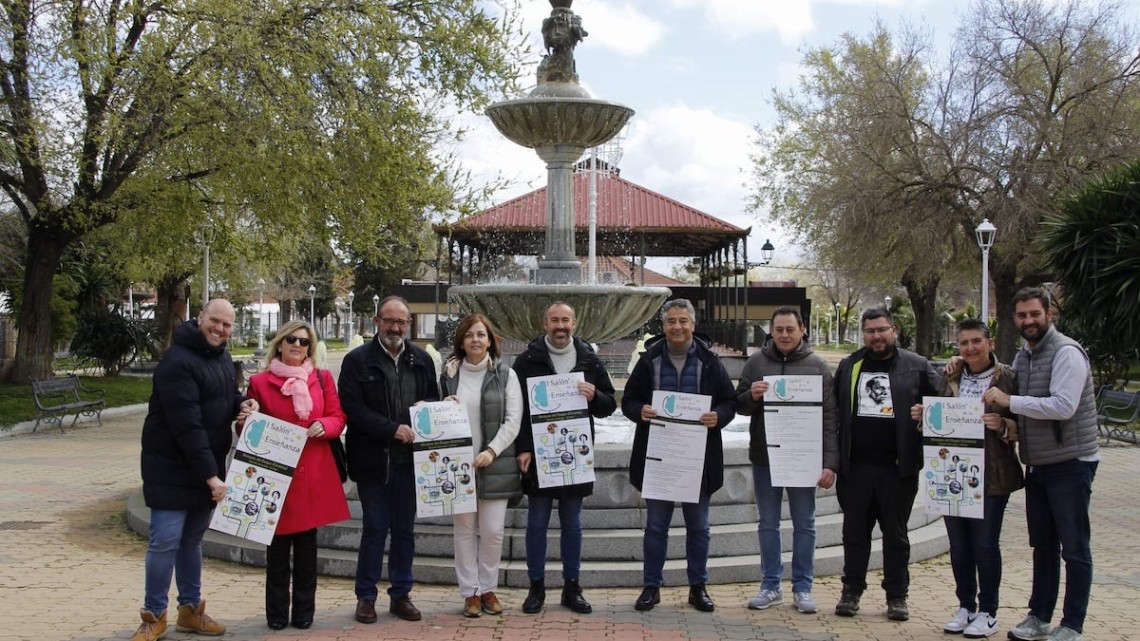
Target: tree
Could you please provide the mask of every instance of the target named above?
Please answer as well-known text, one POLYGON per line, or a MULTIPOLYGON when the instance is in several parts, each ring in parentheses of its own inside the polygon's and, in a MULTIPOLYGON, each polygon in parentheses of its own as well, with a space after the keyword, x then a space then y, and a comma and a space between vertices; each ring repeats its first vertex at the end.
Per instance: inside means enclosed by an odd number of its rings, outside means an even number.
POLYGON ((1120 381, 1127 383, 1129 366, 1140 359, 1140 161, 1135 161, 1088 182, 1062 199, 1057 210, 1044 218, 1038 244, 1047 269, 1054 275, 1061 291, 1059 325, 1086 348, 1096 369, 1098 383, 1112 385, 1120 381))
POLYGON ((180 209, 176 215, 242 217, 262 237, 307 233, 306 241, 324 242, 334 236, 346 244, 364 243, 377 235, 395 234, 430 207, 445 207, 462 194, 453 163, 442 144, 454 137, 446 114, 483 105, 492 94, 514 85, 521 39, 514 27, 516 5, 496 17, 478 0, 346 2, 313 0, 272 0, 254 3, 223 0, 73 0, 53 3, 29 0, 4 0, 0 28, 0 188, 26 228, 26 257, 14 379, 22 381, 49 373, 51 352, 48 324, 53 276, 68 245, 133 213, 171 215, 153 204, 168 189, 194 189, 200 207, 180 209))

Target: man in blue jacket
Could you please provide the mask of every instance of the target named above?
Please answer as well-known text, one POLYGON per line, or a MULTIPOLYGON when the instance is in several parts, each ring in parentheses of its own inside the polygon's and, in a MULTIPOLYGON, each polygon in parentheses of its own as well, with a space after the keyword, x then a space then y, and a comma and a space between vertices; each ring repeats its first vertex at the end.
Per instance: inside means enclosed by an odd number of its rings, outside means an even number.
POLYGON ((423 616, 411 601, 410 592, 413 586, 414 532, 416 501, 412 454, 414 432, 410 426, 410 407, 419 401, 440 401, 438 381, 434 362, 428 353, 405 338, 413 321, 407 302, 399 296, 388 296, 380 302, 375 321, 377 332, 372 341, 351 351, 343 361, 338 384, 341 402, 348 420, 346 446, 350 478, 355 481, 361 504, 363 529, 356 571, 355 592, 358 600, 354 616, 357 621, 367 624, 375 623, 378 617, 375 608, 386 540, 391 533, 389 552, 389 611, 400 619, 417 622, 423 616))
POLYGON ((877 522, 882 533, 883 587, 886 593, 888 619, 905 622, 909 617, 908 603, 910 546, 907 526, 918 488, 918 476, 922 466, 921 432, 910 414, 910 406, 921 402, 922 397, 938 395, 940 376, 925 358, 897 347, 897 330, 888 311, 880 308, 864 311, 861 321, 865 347, 841 361, 835 375, 835 389, 839 412, 840 466, 836 491, 843 513, 844 562, 842 594, 835 610, 839 616, 854 616, 859 609, 861 595, 865 591, 873 528, 877 522))
MULTIPOLYGON (((652 404, 653 390, 665 390, 711 396, 711 410, 702 416, 700 422, 708 431, 698 503, 682 503, 686 534, 687 577, 690 587, 688 603, 700 611, 711 612, 716 608, 706 589, 710 534, 708 515, 711 495, 723 485, 723 447, 721 431, 735 416, 736 398, 730 378, 719 358, 703 341, 695 337, 696 321, 694 308, 687 299, 673 299, 662 306, 664 341, 659 337, 650 341, 625 386, 622 403, 622 413, 636 425, 630 463, 630 482, 636 489, 642 490, 651 420, 659 416, 652 404)), ((666 556, 669 526, 675 507, 675 502, 646 498, 646 523, 644 539, 643 590, 635 603, 635 610, 650 611, 659 602, 666 556)))
POLYGON ((142 622, 131 641, 153 641, 166 635, 168 594, 172 577, 177 579, 178 601, 177 631, 214 636, 223 634, 226 628, 205 613, 205 602, 201 597, 201 542, 217 502, 225 498, 225 459, 232 442, 232 423, 238 415, 258 410, 256 400, 244 400, 237 390, 234 367, 226 346, 236 316, 230 302, 217 298, 206 303, 198 317, 176 328, 171 345, 157 366, 153 378, 153 389, 142 431, 141 469, 145 502, 151 511, 149 541, 145 564, 145 600, 140 613, 142 622))

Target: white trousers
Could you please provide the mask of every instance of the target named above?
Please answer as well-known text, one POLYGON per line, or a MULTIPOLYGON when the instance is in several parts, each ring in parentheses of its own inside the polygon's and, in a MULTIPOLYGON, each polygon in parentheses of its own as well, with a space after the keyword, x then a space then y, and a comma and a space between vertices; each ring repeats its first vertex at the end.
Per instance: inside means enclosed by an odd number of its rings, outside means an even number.
POLYGON ((504 534, 505 519, 508 501, 504 499, 489 500, 477 499, 477 512, 454 515, 454 555, 457 580, 461 595, 465 598, 497 590, 504 534))

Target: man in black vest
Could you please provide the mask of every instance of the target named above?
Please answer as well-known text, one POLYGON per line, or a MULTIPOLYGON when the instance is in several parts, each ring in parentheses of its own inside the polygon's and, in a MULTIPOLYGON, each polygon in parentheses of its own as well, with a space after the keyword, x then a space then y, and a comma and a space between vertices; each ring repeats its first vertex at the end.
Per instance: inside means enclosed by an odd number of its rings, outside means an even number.
POLYGON ((1027 467, 1025 491, 1029 538, 1033 551, 1033 578, 1028 615, 1007 634, 1012 639, 1024 641, 1080 641, 1091 589, 1092 575, 1089 511, 1092 483, 1099 462, 1094 394, 1089 359, 1081 346, 1052 326, 1052 312, 1047 292, 1039 288, 1024 288, 1015 294, 1015 324, 1026 343, 1014 359, 1019 395, 1010 395, 991 387, 986 393, 984 401, 1009 408, 1019 419, 1019 455, 1027 467), (1050 623, 1057 601, 1060 582, 1060 559, 1065 560, 1066 588, 1061 625, 1051 630, 1050 623))
POLYGON ((390 612, 402 620, 419 621, 422 615, 408 596, 413 586, 414 528, 416 501, 412 454, 414 432, 410 426, 410 406, 421 401, 438 401, 440 397, 434 361, 427 352, 405 338, 412 321, 407 302, 399 296, 389 296, 382 301, 374 321, 378 330, 373 341, 355 349, 345 357, 339 379, 340 399, 348 420, 346 447, 351 480, 355 481, 362 509, 362 533, 356 573, 355 591, 358 601, 354 616, 357 621, 367 624, 376 622, 377 583, 380 579, 386 539, 391 532, 391 545, 389 549, 390 612))
MULTIPOLYGON (((539 487, 530 414, 531 406, 529 395, 524 393, 524 414, 519 434, 515 443, 519 470, 523 476, 523 488, 528 497, 528 520, 526 534, 527 564, 530 588, 522 609, 527 614, 539 613, 545 601, 545 565, 548 526, 555 499, 559 503, 560 541, 563 582, 561 604, 579 614, 592 613, 592 607, 582 594, 579 579, 582 544, 582 500, 592 493, 593 482, 543 488, 539 487)), ((601 418, 611 415, 616 409, 614 388, 603 363, 588 344, 573 335, 576 314, 569 304, 557 300, 545 310, 543 320, 544 335, 534 339, 514 362, 513 367, 525 392, 527 378, 581 372, 585 379, 578 383, 578 391, 586 398, 590 419, 590 444, 594 444, 593 417, 601 418)))
POLYGON ((840 467, 836 492, 843 512, 844 571, 842 596, 834 609, 839 616, 854 616, 859 609, 861 596, 866 588, 866 573, 869 561, 872 529, 877 522, 882 532, 883 584, 887 599, 887 615, 891 620, 902 621, 909 619, 908 603, 910 546, 907 526, 918 487, 918 475, 923 465, 921 435, 908 410, 925 396, 936 396, 941 378, 925 358, 896 346, 897 331, 889 311, 880 308, 864 311, 861 321, 865 347, 842 360, 835 374, 835 393, 839 408, 840 467))

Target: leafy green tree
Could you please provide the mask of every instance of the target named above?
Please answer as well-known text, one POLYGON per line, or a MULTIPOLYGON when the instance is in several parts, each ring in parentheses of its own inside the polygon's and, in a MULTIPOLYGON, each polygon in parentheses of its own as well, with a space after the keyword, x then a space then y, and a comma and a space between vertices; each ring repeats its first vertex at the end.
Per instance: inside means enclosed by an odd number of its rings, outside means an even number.
MULTIPOLYGON (((163 217, 238 218, 251 235, 323 243, 333 236, 346 245, 365 245, 377 235, 397 234, 431 207, 447 208, 462 190, 445 144, 455 136, 447 115, 483 105, 489 96, 514 85, 522 38, 515 28, 516 3, 499 14, 478 0, 344 2, 319 0, 232 1, 228 0, 68 0, 4 0, 0 23, 0 189, 27 231, 15 379, 23 381, 50 371, 51 348, 48 326, 53 276, 68 245, 133 213, 163 217), (193 207, 163 208, 168 190, 192 190, 199 196, 193 207)), ((192 236, 174 235, 149 239, 155 244, 178 243, 185 255, 195 255, 192 236)))
POLYGON ((1037 242, 1045 263, 1061 287, 1059 325, 1085 346, 1095 367, 1098 383, 1112 385, 1120 381, 1127 382, 1129 366, 1140 359, 1140 161, 1134 161, 1086 184, 1063 199, 1057 211, 1046 216, 1037 242))

